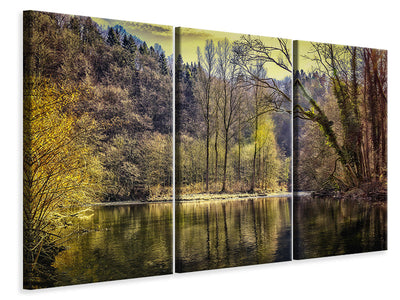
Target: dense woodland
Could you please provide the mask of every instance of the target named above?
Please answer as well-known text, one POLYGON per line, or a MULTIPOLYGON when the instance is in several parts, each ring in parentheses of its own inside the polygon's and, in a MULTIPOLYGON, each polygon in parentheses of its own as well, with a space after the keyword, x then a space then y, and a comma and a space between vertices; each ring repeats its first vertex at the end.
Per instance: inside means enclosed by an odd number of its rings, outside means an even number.
POLYGON ((358 197, 365 196, 372 198, 385 198, 387 177, 387 51, 365 48, 340 46, 327 44, 313 43, 308 56, 315 64, 315 71, 307 74, 302 70, 296 70, 294 74, 294 109, 295 113, 294 152, 295 157, 294 166, 294 184, 296 190, 331 191, 336 190, 348 193, 358 197))
POLYGON ((72 215, 66 208, 96 201, 146 200, 171 197, 172 167, 172 68, 161 47, 150 47, 125 31, 121 26, 104 29, 100 27, 89 18, 27 11, 24 15, 24 218, 24 284, 28 289, 51 285, 54 281, 51 265, 65 235, 61 233, 69 226, 72 215))
POLYGON ((291 53, 285 40, 277 39, 277 46, 268 45, 257 37, 243 36, 240 40, 231 42, 227 39, 220 41, 207 40, 197 51, 198 62, 185 63, 178 50, 176 62, 176 77, 177 145, 176 150, 177 197, 190 193, 267 192, 286 191, 290 189, 291 126, 291 92, 292 88, 291 73, 292 68, 291 53), (286 79, 278 80, 269 76, 268 69, 271 65, 277 66, 285 72, 286 79))

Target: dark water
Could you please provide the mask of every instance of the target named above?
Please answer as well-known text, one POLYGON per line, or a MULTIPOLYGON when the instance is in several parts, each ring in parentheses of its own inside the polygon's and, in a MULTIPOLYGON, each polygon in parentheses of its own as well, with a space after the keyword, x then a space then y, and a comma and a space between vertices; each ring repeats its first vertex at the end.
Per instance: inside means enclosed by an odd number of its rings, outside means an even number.
POLYGON ((60 253, 56 258, 57 286, 86 283, 165 274, 172 273, 172 203, 158 204, 123 205, 117 206, 95 206, 91 215, 87 216, 86 220, 82 221, 81 227, 90 231, 80 235, 66 243, 67 250, 60 253))
POLYGON ((291 260, 290 198, 260 198, 256 199, 176 203, 176 272, 186 272, 273 262, 291 260))
POLYGON ((293 218, 294 226, 294 259, 302 259, 355 253, 384 250, 387 250, 387 208, 386 203, 377 202, 373 203, 362 201, 326 198, 318 199, 314 199, 306 196, 300 197, 294 196, 294 214, 293 218))

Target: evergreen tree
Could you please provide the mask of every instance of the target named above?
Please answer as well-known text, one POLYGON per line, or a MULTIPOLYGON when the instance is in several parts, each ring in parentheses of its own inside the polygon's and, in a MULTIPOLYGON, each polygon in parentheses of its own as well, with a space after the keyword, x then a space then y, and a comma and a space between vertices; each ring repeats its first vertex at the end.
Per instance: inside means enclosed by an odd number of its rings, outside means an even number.
POLYGON ((181 54, 178 54, 176 60, 175 71, 176 81, 179 82, 182 80, 183 76, 183 59, 181 54))
POLYGON ((68 26, 74 33, 79 35, 80 31, 80 22, 78 17, 74 16, 73 16, 70 21, 68 26))
POLYGON ((151 56, 155 57, 156 53, 154 47, 152 46, 150 46, 149 51, 151 56))
POLYGON ((158 60, 160 69, 162 75, 167 75, 168 73, 168 69, 166 60, 165 55, 164 53, 161 53, 158 60))
POLYGON ((139 48, 139 52, 143 55, 147 55, 149 52, 148 46, 147 45, 145 41, 139 48))
POLYGON ((107 43, 111 46, 113 46, 119 44, 119 42, 118 35, 116 33, 113 28, 109 28, 107 36, 107 43))
POLYGON ((122 46, 132 54, 136 52, 137 48, 133 38, 130 34, 128 38, 128 36, 129 35, 125 34, 122 42, 122 46))

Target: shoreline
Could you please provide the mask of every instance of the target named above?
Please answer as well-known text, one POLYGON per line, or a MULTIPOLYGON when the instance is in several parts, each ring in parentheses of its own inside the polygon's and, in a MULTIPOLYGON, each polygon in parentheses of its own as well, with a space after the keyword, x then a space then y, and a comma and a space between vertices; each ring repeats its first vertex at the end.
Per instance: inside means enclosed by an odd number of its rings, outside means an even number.
POLYGON ((360 190, 354 190, 349 192, 332 192, 324 191, 320 192, 310 191, 297 191, 293 193, 293 201, 298 201, 302 198, 308 198, 316 201, 320 200, 329 199, 343 200, 350 201, 354 201, 362 203, 369 203, 373 204, 380 203, 387 203, 387 192, 383 192, 367 193, 367 194, 360 190))
MULTIPOLYGON (((231 200, 232 201, 251 199, 277 198, 290 197, 293 195, 288 192, 281 192, 283 193, 259 194, 208 194, 204 193, 196 194, 189 194, 177 196, 175 202, 179 203, 186 202, 211 201, 224 201, 231 200)), ((103 202, 99 202, 87 204, 87 206, 104 206, 133 205, 156 204, 162 204, 173 203, 173 199, 165 199, 161 200, 139 201, 140 200, 129 201, 103 202)))
POLYGON ((217 200, 215 201, 232 200, 242 200, 260 198, 258 199, 268 198, 291 197, 291 193, 287 192, 282 192, 280 193, 274 193, 266 194, 268 193, 256 194, 258 193, 252 194, 245 193, 239 194, 208 194, 204 193, 198 194, 189 194, 183 195, 176 197, 176 202, 180 202, 203 201, 210 201, 217 200))
POLYGON ((126 201, 106 202, 100 202, 88 204, 88 206, 109 206, 128 205, 136 205, 155 204, 164 204, 171 203, 173 202, 171 198, 170 200, 144 201, 137 201, 139 200, 133 201, 126 201))
MULTIPOLYGON (((251 199, 281 198, 289 197, 293 197, 293 201, 297 201, 300 198, 310 198, 315 200, 319 199, 330 198, 346 200, 353 200, 365 202, 386 202, 388 199, 382 199, 378 196, 376 200, 374 197, 357 195, 353 196, 332 194, 322 195, 314 195, 315 192, 309 191, 300 191, 291 193, 287 192, 273 193, 268 194, 266 193, 254 193, 256 194, 240 193, 232 194, 204 193, 190 194, 178 195, 175 200, 176 203, 192 202, 215 201, 237 201, 251 199)), ((142 201, 138 200, 128 201, 104 202, 99 202, 86 204, 85 206, 106 206, 133 205, 156 204, 164 204, 173 203, 172 197, 167 199, 162 199, 142 201)))

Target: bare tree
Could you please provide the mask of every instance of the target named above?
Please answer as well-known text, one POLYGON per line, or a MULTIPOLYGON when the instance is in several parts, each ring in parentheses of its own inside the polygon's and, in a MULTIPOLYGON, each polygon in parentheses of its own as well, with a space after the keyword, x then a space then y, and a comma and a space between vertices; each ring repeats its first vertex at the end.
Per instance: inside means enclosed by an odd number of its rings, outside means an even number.
POLYGON ((290 49, 286 40, 279 38, 276 39, 276 45, 267 45, 259 38, 248 35, 243 35, 240 40, 235 42, 233 46, 233 57, 232 62, 240 67, 242 84, 247 89, 252 90, 254 102, 254 109, 253 113, 246 121, 253 124, 254 134, 254 148, 252 166, 250 192, 254 192, 256 179, 256 160, 259 149, 259 145, 257 145, 257 140, 259 117, 271 111, 286 111, 290 113, 290 109, 285 108, 285 104, 291 102, 291 92, 275 78, 268 76, 267 70, 269 66, 274 65, 280 68, 290 76, 292 71, 292 62, 290 49))
MULTIPOLYGON (((266 89, 255 83, 254 84, 252 89, 253 97, 253 114, 249 117, 247 121, 253 125, 254 133, 254 148, 252 166, 252 172, 251 181, 250 192, 254 192, 256 179, 256 163, 257 155, 262 147, 262 145, 258 145, 259 122, 259 118, 264 115, 270 112, 275 110, 275 106, 271 104, 274 102, 271 100, 272 96, 266 89)), ((254 69, 251 69, 252 74, 255 74, 258 78, 262 79, 267 77, 267 73, 264 68, 262 63, 258 63, 254 69)))
POLYGON ((206 40, 206 44, 204 48, 204 54, 201 52, 200 47, 197 48, 198 62, 200 69, 197 84, 197 98, 200 102, 203 116, 206 126, 206 172, 205 176, 206 186, 206 193, 209 189, 209 171, 210 151, 209 147, 210 141, 210 135, 211 109, 210 105, 213 76, 215 71, 215 58, 216 50, 214 44, 212 40, 206 40))
POLYGON ((277 111, 281 110, 283 102, 291 102, 291 94, 284 89, 275 78, 267 76, 262 77, 256 72, 257 68, 256 65, 260 65, 267 69, 270 65, 275 65, 285 71, 289 77, 292 72, 292 67, 291 52, 289 48, 288 43, 285 39, 277 38, 276 40, 278 44, 277 46, 266 45, 261 39, 248 35, 243 35, 239 41, 235 41, 233 48, 233 62, 241 68, 244 78, 247 78, 247 84, 260 86, 261 88, 265 88, 271 91, 271 102, 277 111))
POLYGON ((226 192, 227 171, 229 142, 232 137, 231 132, 232 125, 236 122, 236 115, 241 100, 241 96, 237 77, 239 69, 237 65, 232 63, 232 45, 226 37, 223 41, 218 42, 217 53, 217 72, 218 76, 221 81, 222 94, 222 100, 220 104, 218 101, 218 107, 221 113, 224 133, 224 154, 223 175, 223 179, 221 192, 226 192))

